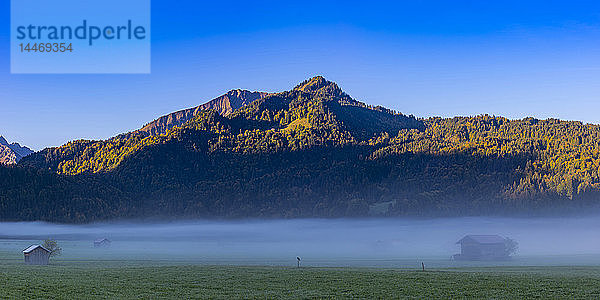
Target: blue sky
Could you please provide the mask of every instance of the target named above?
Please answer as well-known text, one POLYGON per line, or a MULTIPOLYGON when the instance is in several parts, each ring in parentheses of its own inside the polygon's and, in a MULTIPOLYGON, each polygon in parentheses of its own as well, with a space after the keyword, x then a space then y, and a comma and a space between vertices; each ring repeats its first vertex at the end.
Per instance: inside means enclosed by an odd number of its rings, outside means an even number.
POLYGON ((135 129, 163 114, 201 104, 231 89, 240 88, 273 92, 287 90, 306 78, 319 74, 336 82, 353 97, 370 104, 381 105, 420 117, 490 114, 516 118, 531 116, 542 118, 554 117, 600 124, 600 4, 593 1, 410 1, 397 2, 305 1, 295 3, 284 1, 214 1, 152 1, 152 74, 146 75, 10 75, 9 22, 10 1, 0 0, 0 134, 38 150, 76 139, 102 139, 135 129))

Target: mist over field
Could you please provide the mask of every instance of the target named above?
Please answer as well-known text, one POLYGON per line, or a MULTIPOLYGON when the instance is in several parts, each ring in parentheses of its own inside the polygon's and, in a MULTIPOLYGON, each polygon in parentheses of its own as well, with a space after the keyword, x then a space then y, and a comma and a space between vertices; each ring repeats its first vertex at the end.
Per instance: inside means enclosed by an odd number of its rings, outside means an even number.
POLYGON ((68 225, 32 222, 0 223, 0 252, 3 257, 20 258, 23 249, 46 238, 56 239, 63 248, 63 255, 53 260, 58 261, 112 260, 186 262, 204 264, 265 265, 296 265, 296 255, 301 257, 303 266, 363 266, 386 267, 414 267, 423 262, 432 267, 445 267, 475 265, 600 265, 600 219, 595 217, 575 218, 537 218, 533 219, 472 217, 468 218, 424 219, 318 219, 227 221, 185 221, 162 223, 128 222, 82 225, 68 225), (519 244, 518 254, 511 260, 502 262, 459 262, 450 260, 450 256, 461 251, 455 243, 466 234, 496 234, 515 239, 519 244), (105 237, 113 241, 108 249, 93 249, 93 240, 105 237))

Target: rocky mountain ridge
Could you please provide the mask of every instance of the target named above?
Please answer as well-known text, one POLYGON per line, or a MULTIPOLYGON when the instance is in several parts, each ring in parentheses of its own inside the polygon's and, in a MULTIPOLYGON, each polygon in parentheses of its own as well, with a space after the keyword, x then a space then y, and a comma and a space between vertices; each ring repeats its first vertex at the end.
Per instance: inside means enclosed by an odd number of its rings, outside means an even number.
POLYGON ((21 145, 17 143, 9 143, 4 137, 0 135, 0 164, 10 165, 11 164, 15 164, 19 162, 22 158, 28 155, 33 153, 33 151, 27 147, 21 145))

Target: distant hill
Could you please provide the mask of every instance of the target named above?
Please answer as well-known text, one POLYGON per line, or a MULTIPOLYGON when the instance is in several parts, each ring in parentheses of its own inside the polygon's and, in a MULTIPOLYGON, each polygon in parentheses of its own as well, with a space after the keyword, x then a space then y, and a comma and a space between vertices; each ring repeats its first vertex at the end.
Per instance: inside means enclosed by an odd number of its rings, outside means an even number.
POLYGON ((22 146, 17 143, 8 143, 6 139, 2 136, 0 136, 0 164, 4 164, 6 165, 11 164, 15 164, 19 161, 24 157, 34 152, 26 147, 22 146))
POLYGON ((456 216, 514 214, 559 214, 589 211, 600 204, 600 126, 573 121, 525 119, 515 120, 485 115, 466 117, 420 119, 381 107, 374 107, 353 99, 336 84, 318 76, 301 83, 291 90, 271 94, 231 91, 212 104, 165 116, 137 131, 102 141, 74 141, 59 147, 45 149, 22 159, 17 166, 0 168, 0 197, 0 220, 39 220, 81 222, 119 218, 168 217, 292 218, 297 217, 432 216, 456 216))

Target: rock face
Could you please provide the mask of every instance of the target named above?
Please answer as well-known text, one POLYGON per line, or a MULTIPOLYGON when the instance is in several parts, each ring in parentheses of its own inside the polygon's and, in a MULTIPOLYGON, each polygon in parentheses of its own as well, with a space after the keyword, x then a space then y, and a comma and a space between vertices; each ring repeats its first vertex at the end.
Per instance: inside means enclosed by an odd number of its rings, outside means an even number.
POLYGON ((15 164, 19 161, 24 157, 34 152, 30 149, 22 146, 16 143, 9 144, 3 136, 0 136, 0 164, 5 164, 7 165, 11 164, 15 164))
POLYGON ((166 133, 170 129, 176 126, 180 126, 190 120, 201 111, 206 110, 214 110, 223 116, 227 116, 237 109, 242 107, 258 99, 264 98, 269 93, 261 92, 254 92, 238 89, 237 90, 233 90, 206 103, 196 107, 175 112, 161 117, 147 124, 142 128, 137 131, 151 135, 158 135, 166 133))

